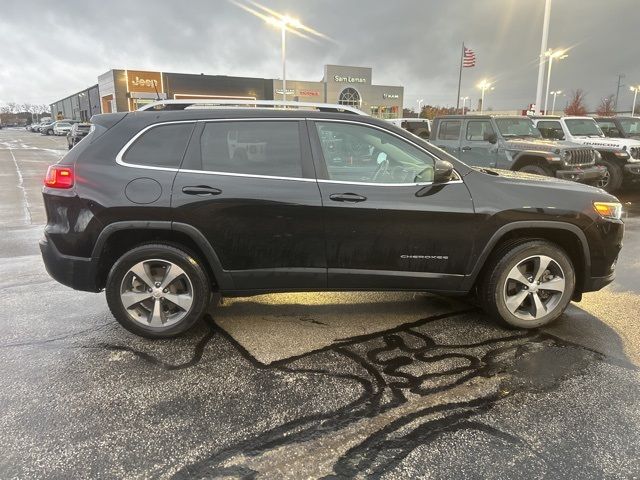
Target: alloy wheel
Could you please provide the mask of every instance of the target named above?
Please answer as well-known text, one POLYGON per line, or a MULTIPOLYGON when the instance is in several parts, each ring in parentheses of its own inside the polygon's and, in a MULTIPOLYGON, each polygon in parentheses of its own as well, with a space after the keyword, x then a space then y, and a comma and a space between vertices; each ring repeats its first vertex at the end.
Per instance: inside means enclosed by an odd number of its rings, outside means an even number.
POLYGON ((561 267, 553 258, 543 255, 536 255, 524 259, 511 269, 507 276, 504 287, 504 298, 507 309, 515 316, 523 320, 538 320, 554 310, 561 300, 566 287, 565 276, 561 267))
POLYGON ((607 169, 604 174, 603 177, 598 180, 596 186, 603 189, 605 188, 609 185, 610 181, 610 175, 611 177, 609 170, 607 169))
POLYGON ((150 259, 135 263, 123 277, 120 290, 120 298, 123 306, 130 317, 135 321, 147 327, 164 329, 181 321, 189 312, 193 303, 193 287, 190 279, 183 269, 170 261, 159 259, 150 259))

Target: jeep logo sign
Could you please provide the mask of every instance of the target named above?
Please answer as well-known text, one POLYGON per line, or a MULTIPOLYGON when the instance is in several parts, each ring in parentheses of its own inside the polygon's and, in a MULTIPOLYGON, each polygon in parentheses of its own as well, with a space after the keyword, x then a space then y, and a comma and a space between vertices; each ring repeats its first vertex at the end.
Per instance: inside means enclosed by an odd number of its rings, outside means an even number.
POLYGON ((137 71, 128 70, 126 73, 127 77, 127 86, 129 92, 148 93, 162 92, 161 73, 157 72, 137 71))

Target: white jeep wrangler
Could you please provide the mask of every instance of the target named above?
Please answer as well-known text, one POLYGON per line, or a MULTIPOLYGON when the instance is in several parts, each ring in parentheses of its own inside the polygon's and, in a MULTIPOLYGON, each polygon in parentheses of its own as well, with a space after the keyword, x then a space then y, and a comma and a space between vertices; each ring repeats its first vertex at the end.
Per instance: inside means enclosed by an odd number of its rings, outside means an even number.
POLYGON ((606 166, 608 171, 602 179, 597 182, 597 186, 604 189, 610 193, 617 191, 625 179, 640 178, 640 141, 628 138, 607 138, 594 119, 590 117, 574 116, 557 117, 551 116, 531 117, 536 126, 540 131, 543 137, 552 139, 565 140, 591 146, 597 150, 601 158, 596 161, 597 164, 606 166))

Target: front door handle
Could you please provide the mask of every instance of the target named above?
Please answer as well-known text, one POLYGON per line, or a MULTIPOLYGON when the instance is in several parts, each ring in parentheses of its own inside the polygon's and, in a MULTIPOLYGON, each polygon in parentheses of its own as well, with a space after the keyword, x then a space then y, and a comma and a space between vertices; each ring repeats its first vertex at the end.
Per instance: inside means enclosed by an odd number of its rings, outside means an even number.
POLYGON ((470 151, 471 149, 471 147, 469 146, 465 146, 460 150, 465 151, 470 151))
POLYGON ((218 195, 222 193, 220 189, 204 185, 197 186, 186 186, 182 188, 182 192, 189 195, 196 195, 200 196, 213 195, 218 195))
POLYGON ((334 201, 341 202, 345 202, 356 203, 365 201, 367 198, 363 196, 357 194, 351 193, 344 193, 340 194, 331 194, 329 198, 334 201))

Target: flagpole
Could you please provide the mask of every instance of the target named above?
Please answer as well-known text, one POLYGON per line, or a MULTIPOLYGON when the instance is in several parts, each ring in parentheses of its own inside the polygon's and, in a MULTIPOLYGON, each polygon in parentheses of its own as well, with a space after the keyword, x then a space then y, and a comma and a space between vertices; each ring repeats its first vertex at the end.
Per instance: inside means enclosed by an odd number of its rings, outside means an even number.
POLYGON ((456 113, 457 113, 459 106, 460 99, 461 83, 462 69, 463 65, 464 53, 465 46, 464 48, 464 41, 463 41, 460 61, 459 76, 458 88, 456 106, 456 113))

